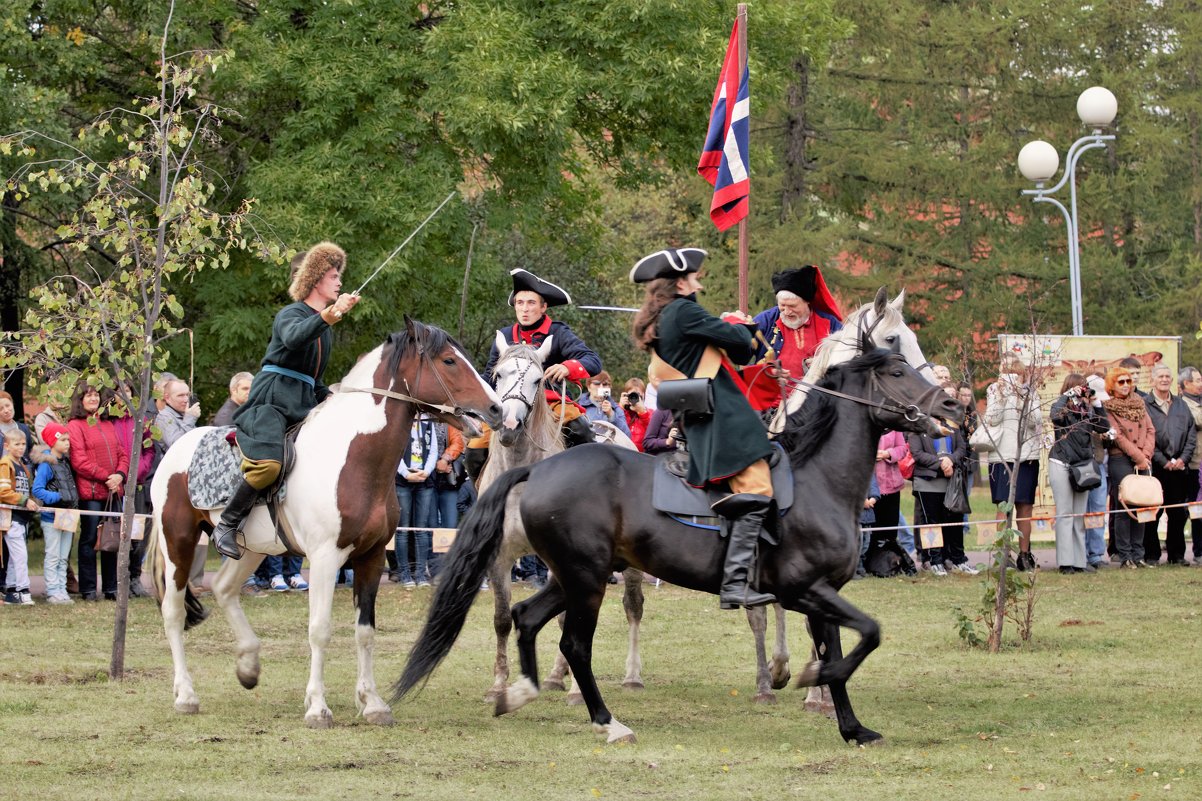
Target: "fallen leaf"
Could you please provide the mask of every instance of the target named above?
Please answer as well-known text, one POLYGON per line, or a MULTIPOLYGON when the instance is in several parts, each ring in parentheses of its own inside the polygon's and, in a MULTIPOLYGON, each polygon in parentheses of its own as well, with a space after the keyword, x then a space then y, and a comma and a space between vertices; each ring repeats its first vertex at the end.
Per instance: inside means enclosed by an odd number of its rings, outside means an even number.
POLYGON ((603 795, 600 790, 596 788, 591 788, 591 793, 594 797, 599 798, 603 795))
POLYGON ((1043 783, 1037 783, 1034 788, 1038 791, 1042 791, 1046 790, 1046 785, 1043 783))
POLYGON ((722 771, 728 773, 730 772, 730 768, 729 765, 723 765, 722 767, 722 771))
POLYGON ((739 692, 737 688, 732 688, 730 691, 730 695, 733 697, 737 697, 739 694, 739 692))

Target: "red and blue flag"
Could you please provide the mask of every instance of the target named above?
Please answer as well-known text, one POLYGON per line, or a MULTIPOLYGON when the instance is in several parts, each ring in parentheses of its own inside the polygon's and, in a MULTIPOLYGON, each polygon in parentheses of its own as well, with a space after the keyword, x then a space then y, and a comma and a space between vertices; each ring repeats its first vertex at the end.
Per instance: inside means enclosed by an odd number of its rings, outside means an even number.
POLYGON ((715 189, 711 204, 710 217, 719 230, 725 231, 747 216, 749 199, 749 88, 747 70, 740 70, 738 54, 739 23, 736 19, 713 100, 708 132, 697 170, 715 189))

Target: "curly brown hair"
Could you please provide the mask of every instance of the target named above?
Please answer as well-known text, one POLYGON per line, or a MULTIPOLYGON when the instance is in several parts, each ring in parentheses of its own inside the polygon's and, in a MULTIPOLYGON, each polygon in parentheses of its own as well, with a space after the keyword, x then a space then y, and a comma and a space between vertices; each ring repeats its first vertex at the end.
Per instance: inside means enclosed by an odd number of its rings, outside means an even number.
POLYGON ((658 320, 664 308, 677 298, 676 284, 677 278, 657 278, 647 283, 643 303, 635 316, 632 327, 632 335, 637 347, 645 351, 651 351, 658 336, 657 327, 658 320))

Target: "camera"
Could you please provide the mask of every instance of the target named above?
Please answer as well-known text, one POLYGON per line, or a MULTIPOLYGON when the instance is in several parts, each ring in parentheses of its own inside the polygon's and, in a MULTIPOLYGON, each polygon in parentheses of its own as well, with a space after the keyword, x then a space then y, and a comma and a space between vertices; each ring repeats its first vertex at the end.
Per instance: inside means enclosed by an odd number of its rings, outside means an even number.
POLYGON ((641 399, 640 393, 633 391, 627 393, 627 406, 632 407, 639 403, 641 399))

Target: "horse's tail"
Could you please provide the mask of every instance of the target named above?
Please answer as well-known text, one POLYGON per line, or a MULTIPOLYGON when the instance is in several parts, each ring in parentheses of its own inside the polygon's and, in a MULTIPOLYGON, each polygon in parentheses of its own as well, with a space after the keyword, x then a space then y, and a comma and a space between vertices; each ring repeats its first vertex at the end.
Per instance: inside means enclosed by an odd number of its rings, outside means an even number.
POLYGON ((450 550, 445 556, 440 570, 438 583, 424 628, 412 648, 403 674, 393 686, 392 702, 395 703, 420 682, 427 678, 450 651, 479 592, 482 580, 498 555, 503 539, 507 496, 515 486, 527 480, 533 466, 525 466, 510 470, 500 476, 485 490, 462 523, 450 550))
MULTIPOLYGON (((161 607, 166 590, 166 563, 162 549, 159 544, 161 526, 160 513, 152 514, 150 530, 146 534, 146 549, 143 564, 149 567, 156 603, 161 607)), ((208 616, 208 612, 197 596, 192 593, 190 582, 185 588, 185 630, 191 629, 204 621, 208 616)))

